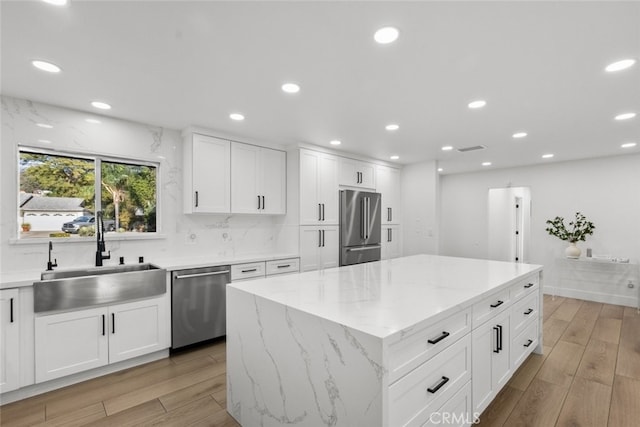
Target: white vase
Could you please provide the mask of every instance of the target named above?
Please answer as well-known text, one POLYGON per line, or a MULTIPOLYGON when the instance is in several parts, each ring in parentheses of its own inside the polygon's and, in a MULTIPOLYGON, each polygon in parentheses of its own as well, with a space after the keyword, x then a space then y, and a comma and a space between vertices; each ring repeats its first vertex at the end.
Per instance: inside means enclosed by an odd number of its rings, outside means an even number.
POLYGON ((567 258, 573 259, 577 259, 580 257, 581 253, 581 249, 577 247, 575 242, 570 242, 570 246, 565 249, 565 254, 567 258))

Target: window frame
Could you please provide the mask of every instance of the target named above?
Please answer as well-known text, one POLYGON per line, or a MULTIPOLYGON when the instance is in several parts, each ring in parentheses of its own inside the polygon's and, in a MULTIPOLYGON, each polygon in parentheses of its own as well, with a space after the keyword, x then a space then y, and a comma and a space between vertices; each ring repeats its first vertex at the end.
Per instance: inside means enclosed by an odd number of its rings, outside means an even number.
MULTIPOLYGON (((18 145, 16 166, 20 164, 21 154, 25 153, 74 158, 92 161, 94 165, 94 212, 102 210, 102 185, 101 180, 102 172, 101 168, 102 162, 121 163, 126 165, 154 167, 156 172, 155 194, 156 204, 156 231, 137 233, 130 232, 122 233, 105 233, 105 240, 140 240, 166 238, 162 233, 161 208, 161 171, 162 163, 146 159, 130 157, 123 157, 107 154, 79 152, 64 149, 60 150, 22 145, 18 145)), ((93 241, 96 237, 86 236, 78 236, 72 239, 67 238, 41 237, 22 238, 17 231, 19 225, 18 223, 15 232, 17 237, 10 242, 25 244, 46 241, 54 239, 55 242, 74 243, 93 241)), ((21 185, 20 168, 16 167, 16 174, 17 178, 16 183, 16 213, 19 217, 20 207, 20 189, 21 185)))

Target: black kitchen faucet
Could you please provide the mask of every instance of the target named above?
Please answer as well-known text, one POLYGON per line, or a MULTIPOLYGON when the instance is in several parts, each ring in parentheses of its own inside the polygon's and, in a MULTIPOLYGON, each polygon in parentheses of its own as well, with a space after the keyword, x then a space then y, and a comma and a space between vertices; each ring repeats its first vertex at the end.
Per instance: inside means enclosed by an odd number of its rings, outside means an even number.
POLYGON ((96 261, 95 266, 103 266, 103 260, 110 259, 110 250, 107 255, 103 255, 106 250, 104 238, 104 229, 103 212, 98 210, 96 217, 96 230, 97 242, 96 261))

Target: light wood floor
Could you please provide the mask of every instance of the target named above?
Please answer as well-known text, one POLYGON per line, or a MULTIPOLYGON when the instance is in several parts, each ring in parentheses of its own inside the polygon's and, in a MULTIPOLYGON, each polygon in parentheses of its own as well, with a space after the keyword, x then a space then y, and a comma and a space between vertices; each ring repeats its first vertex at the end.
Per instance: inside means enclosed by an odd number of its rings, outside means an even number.
MULTIPOLYGON (((544 355, 531 355, 480 418, 482 426, 601 426, 620 427, 640 425, 640 316, 635 309, 558 297, 544 296, 544 355)), ((0 407, 0 423, 1 427, 42 425, 51 426, 130 426, 153 425, 180 426, 238 426, 226 412, 226 364, 224 340, 139 367, 112 374, 0 407)))

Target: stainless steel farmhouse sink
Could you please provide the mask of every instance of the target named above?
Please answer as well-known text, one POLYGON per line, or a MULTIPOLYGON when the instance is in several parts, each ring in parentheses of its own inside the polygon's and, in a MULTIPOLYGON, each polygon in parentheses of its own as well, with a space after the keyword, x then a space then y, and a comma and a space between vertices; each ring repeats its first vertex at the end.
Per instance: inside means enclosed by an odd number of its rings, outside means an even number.
POLYGON ((166 293, 166 270, 149 263, 88 268, 58 271, 49 271, 42 273, 40 281, 34 283, 34 311, 39 312, 70 309, 121 302, 134 299, 150 297, 166 293))

